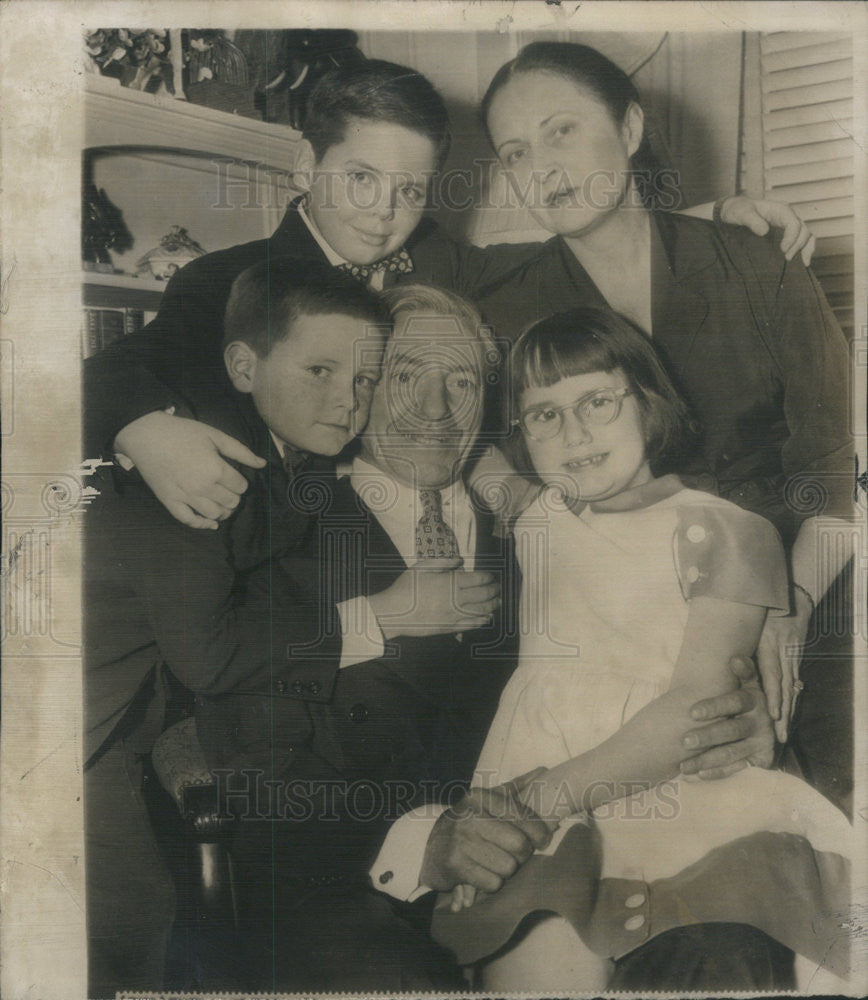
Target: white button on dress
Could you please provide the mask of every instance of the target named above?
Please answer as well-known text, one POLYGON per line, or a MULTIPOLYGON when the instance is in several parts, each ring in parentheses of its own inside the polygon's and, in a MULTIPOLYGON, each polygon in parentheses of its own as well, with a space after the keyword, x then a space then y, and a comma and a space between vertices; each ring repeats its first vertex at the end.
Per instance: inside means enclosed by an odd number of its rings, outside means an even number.
POLYGON ((706 531, 704 527, 698 524, 694 524, 689 526, 686 533, 688 540, 694 543, 699 543, 705 540, 706 536, 706 531))

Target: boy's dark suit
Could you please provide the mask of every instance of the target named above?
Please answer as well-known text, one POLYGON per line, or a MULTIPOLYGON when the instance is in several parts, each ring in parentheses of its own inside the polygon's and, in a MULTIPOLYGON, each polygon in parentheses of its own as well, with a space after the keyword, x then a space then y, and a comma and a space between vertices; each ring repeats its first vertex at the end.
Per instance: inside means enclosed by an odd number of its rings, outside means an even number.
MULTIPOLYGON (((230 800, 234 810, 249 813, 238 824, 234 850, 251 974, 264 973, 258 986, 298 990, 354 990, 445 989, 461 984, 454 966, 427 937, 426 906, 399 904, 370 888, 367 874, 393 821, 409 808, 456 798, 470 777, 504 683, 514 667, 517 642, 514 595, 518 584, 509 541, 493 537, 491 515, 478 512, 476 569, 493 571, 504 588, 504 614, 498 614, 490 627, 455 636, 400 638, 387 645, 385 656, 340 670, 330 702, 306 703, 312 734, 289 745, 280 736, 290 728, 295 708, 266 678, 256 678, 227 695, 198 699, 197 718, 200 738, 210 763, 234 770, 226 785, 237 784, 246 791, 230 800), (273 781, 269 795, 254 800, 252 774, 239 775, 240 767, 255 768, 273 781), (268 823, 250 814, 268 812, 277 799, 279 816, 268 823), (355 932, 338 939, 345 919, 354 921, 355 932), (277 741, 263 740, 263 733, 274 733, 277 741)), ((387 588, 407 567, 388 535, 345 478, 301 476, 297 492, 317 499, 318 523, 297 549, 280 561, 281 572, 323 606, 387 588)), ((326 634, 338 625, 323 616, 326 634)))
POLYGON ((174 674, 189 690, 216 693, 231 689, 252 674, 268 670, 277 685, 290 679, 304 683, 301 699, 328 699, 340 655, 340 637, 320 638, 318 607, 299 610, 285 602, 280 613, 266 603, 256 605, 247 582, 259 566, 268 565, 302 541, 312 521, 307 511, 287 504, 288 481, 282 460, 248 397, 236 393, 229 407, 199 411, 203 418, 269 456, 266 468, 245 471, 250 484, 233 516, 212 532, 186 528, 169 515, 135 473, 113 472, 114 488, 108 487, 88 511, 86 597, 89 695, 88 702, 88 757, 99 752, 131 703, 133 695, 160 661, 170 663, 174 674), (288 646, 300 647, 319 640, 316 658, 294 655, 291 665, 286 653, 288 646))
POLYGON ((86 814, 89 936, 91 947, 91 996, 111 995, 119 988, 160 988, 166 942, 174 911, 173 886, 155 845, 142 795, 142 761, 164 725, 167 662, 176 678, 190 690, 227 691, 252 673, 269 674, 276 681, 303 685, 294 698, 299 729, 306 731, 305 701, 327 698, 339 665, 340 639, 320 637, 318 608, 287 602, 281 613, 248 597, 245 584, 256 564, 267 564, 299 542, 309 528, 309 517, 286 504, 287 478, 281 461, 248 397, 236 395, 219 408, 208 405, 195 413, 270 457, 267 468, 246 472, 251 483, 234 516, 213 532, 186 528, 172 518, 136 475, 114 471, 100 484, 101 494, 86 514, 85 611, 86 814), (317 658, 286 658, 288 646, 319 641, 317 658))

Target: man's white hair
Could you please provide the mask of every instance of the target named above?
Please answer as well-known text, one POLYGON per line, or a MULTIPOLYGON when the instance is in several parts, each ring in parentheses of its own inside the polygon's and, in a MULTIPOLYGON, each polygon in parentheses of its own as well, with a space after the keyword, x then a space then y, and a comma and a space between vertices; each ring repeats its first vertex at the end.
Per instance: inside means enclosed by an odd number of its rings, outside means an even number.
POLYGON ((466 333, 478 338, 483 344, 484 363, 488 369, 496 369, 500 364, 501 356, 490 327, 484 324, 479 312, 468 300, 452 292, 422 283, 398 285, 381 293, 394 319, 400 314, 407 313, 455 318, 466 333))

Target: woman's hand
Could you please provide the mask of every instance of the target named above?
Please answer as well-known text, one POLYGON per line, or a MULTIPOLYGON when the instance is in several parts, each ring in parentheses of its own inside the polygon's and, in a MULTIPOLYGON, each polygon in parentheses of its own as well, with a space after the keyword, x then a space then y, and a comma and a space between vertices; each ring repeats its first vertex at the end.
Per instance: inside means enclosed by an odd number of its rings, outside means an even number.
POLYGON ((770 200, 753 199, 743 195, 733 195, 720 201, 720 217, 723 222, 748 228, 758 236, 763 236, 768 233, 770 226, 783 231, 780 247, 787 260, 792 260, 799 251, 806 267, 810 264, 816 245, 816 239, 807 226, 787 203, 770 200))
POLYGON ((775 736, 780 743, 785 743, 788 735, 788 727, 793 715, 800 690, 799 671, 803 648, 813 610, 811 599, 799 588, 794 589, 795 612, 788 616, 768 616, 757 648, 757 661, 770 714, 775 723, 775 736))
POLYGON ((234 511, 249 483, 226 459, 231 459, 253 468, 262 468, 267 463, 235 438, 200 422, 159 411, 147 414, 124 427, 114 441, 115 451, 129 458, 156 497, 177 520, 191 527, 213 529, 234 511))

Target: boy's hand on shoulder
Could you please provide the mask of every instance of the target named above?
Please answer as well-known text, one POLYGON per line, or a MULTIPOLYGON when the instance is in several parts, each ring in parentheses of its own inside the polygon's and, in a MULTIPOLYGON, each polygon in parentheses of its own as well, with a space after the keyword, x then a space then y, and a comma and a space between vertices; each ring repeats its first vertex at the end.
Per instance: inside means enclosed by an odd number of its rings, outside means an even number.
POLYGON ((810 264, 816 245, 816 239, 808 227, 787 203, 770 200, 753 199, 743 195, 733 195, 722 200, 720 204, 720 218, 724 223, 748 228, 758 236, 765 236, 771 227, 782 230, 780 248, 786 259, 791 260, 800 252, 805 267, 810 264))
POLYGON ((124 427, 114 441, 115 450, 129 458, 156 497, 177 520, 190 527, 214 529, 235 510, 247 486, 247 479, 225 459, 230 459, 255 468, 263 467, 266 462, 240 442, 219 430, 197 421, 160 411, 147 414, 124 427))
POLYGON ((493 574, 486 572, 467 572, 460 569, 463 560, 457 557, 450 559, 425 559, 406 570, 388 589, 367 597, 386 640, 402 635, 423 636, 455 633, 488 625, 490 615, 500 606, 500 587, 493 574))

